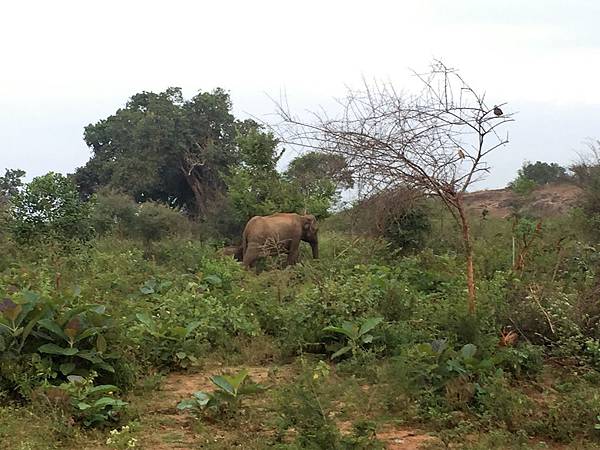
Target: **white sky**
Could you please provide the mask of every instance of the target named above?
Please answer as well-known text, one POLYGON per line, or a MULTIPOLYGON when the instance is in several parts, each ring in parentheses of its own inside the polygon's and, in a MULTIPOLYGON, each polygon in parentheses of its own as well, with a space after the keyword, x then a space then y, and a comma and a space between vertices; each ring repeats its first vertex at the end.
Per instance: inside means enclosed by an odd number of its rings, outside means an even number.
POLYGON ((161 91, 170 86, 182 86, 186 95, 220 86, 231 92, 236 116, 252 115, 264 118, 275 109, 267 96, 277 97, 285 90, 292 110, 315 109, 344 93, 346 86, 358 85, 363 77, 390 80, 401 90, 409 82, 409 68, 425 69, 433 57, 459 69, 470 85, 485 90, 490 103, 510 102, 506 110, 519 112, 510 128, 510 145, 491 157, 492 173, 479 187, 501 187, 512 178, 524 160, 571 163, 587 138, 600 138, 600 34, 597 30, 600 13, 599 0, 517 0, 487 1, 473 0, 367 1, 201 1, 4 1, 0 2, 0 167, 26 169, 29 178, 51 171, 70 172, 87 161, 89 152, 82 138, 83 126, 112 114, 132 95, 143 90, 161 91))

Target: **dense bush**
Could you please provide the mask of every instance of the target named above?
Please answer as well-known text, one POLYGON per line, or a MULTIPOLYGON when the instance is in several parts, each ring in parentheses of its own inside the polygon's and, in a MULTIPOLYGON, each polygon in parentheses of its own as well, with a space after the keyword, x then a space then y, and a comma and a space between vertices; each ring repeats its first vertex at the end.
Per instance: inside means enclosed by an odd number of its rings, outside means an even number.
POLYGON ((100 372, 102 380, 113 380, 116 372, 112 362, 120 356, 112 339, 114 335, 114 323, 103 305, 91 305, 71 299, 67 301, 46 297, 27 290, 17 291, 12 286, 10 296, 5 297, 0 304, 0 358, 2 362, 0 372, 0 388, 28 397, 36 387, 45 383, 54 384, 72 375, 88 376, 93 372, 100 372))
POLYGON ((94 207, 92 213, 92 223, 96 232, 101 235, 115 234, 121 237, 140 239, 146 242, 157 241, 169 236, 186 236, 191 232, 192 224, 180 211, 158 202, 147 202, 138 204, 129 196, 115 192, 107 191, 102 191, 95 196, 94 207))
POLYGON ((74 239, 85 240, 91 238, 93 231, 90 220, 91 204, 82 201, 72 180, 56 173, 49 173, 43 176, 35 178, 22 189, 12 197, 9 225, 15 237, 19 242, 30 243, 34 241, 45 240, 49 241, 56 240, 74 239))
POLYGON ((393 249, 408 251, 422 249, 431 230, 431 218, 432 212, 427 203, 415 192, 404 189, 397 189, 376 194, 359 202, 352 207, 339 213, 329 220, 329 227, 335 230, 342 231, 350 230, 354 233, 365 236, 383 238, 390 243, 393 249))

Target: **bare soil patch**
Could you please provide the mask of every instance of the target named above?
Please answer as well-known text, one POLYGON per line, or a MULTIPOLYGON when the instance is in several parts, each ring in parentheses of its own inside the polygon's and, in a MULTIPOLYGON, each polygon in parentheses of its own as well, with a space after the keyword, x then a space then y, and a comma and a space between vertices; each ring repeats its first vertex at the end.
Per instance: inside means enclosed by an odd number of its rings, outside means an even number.
POLYGON ((581 192, 580 188, 572 184, 566 183, 559 183, 555 184, 550 184, 538 187, 526 199, 522 200, 511 190, 507 188, 501 189, 476 191, 465 195, 465 203, 468 209, 480 215, 485 210, 489 211, 490 216, 503 218, 508 217, 512 214, 512 206, 519 201, 524 201, 528 210, 542 217, 549 217, 558 216, 565 213, 576 205, 581 192))

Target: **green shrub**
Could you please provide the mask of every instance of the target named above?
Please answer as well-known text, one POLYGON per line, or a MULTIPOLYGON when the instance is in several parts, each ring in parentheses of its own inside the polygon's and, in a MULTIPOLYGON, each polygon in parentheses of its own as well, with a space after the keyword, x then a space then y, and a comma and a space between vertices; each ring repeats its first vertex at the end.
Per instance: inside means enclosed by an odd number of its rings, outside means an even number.
POLYGON ((97 233, 103 235, 114 233, 118 236, 143 240, 147 243, 174 236, 185 237, 190 235, 192 227, 190 221, 179 211, 159 202, 136 203, 133 198, 127 195, 106 190, 94 195, 95 203, 92 215, 92 222, 97 233))
POLYGON ((139 205, 134 223, 134 231, 136 236, 148 242, 162 239, 168 236, 180 236, 189 234, 190 230, 190 225, 188 221, 179 211, 157 202, 146 202, 139 205))
POLYGON ((193 394, 192 398, 181 401, 177 406, 177 410, 189 410, 193 413, 198 416, 205 414, 209 414, 213 416, 232 416, 237 414, 242 406, 242 400, 250 395, 264 391, 265 387, 259 384, 252 382, 246 370, 243 370, 234 375, 220 375, 211 377, 210 380, 218 388, 210 393, 200 391, 193 394))
POLYGON ((95 195, 95 200, 92 215, 92 220, 93 226, 96 232, 101 235, 109 234, 116 231, 118 235, 125 236, 132 236, 135 225, 136 214, 138 209, 138 204, 128 195, 106 190, 102 190, 95 195))
POLYGON ((28 397, 35 387, 46 382, 57 382, 71 375, 86 376, 95 371, 101 372, 104 379, 112 379, 116 370, 110 362, 120 356, 112 351, 113 344, 105 338, 114 326, 103 305, 80 304, 73 306, 42 297, 31 291, 15 292, 12 297, 6 297, 0 304, 0 359, 2 366, 0 373, 0 387, 10 391, 16 390, 23 396, 28 397))
POLYGON ((110 385, 94 385, 95 374, 91 373, 89 377, 85 378, 78 376, 71 375, 68 382, 60 385, 57 389, 65 393, 70 406, 70 412, 75 420, 82 423, 85 427, 96 426, 104 426, 108 424, 119 420, 119 415, 128 404, 114 397, 114 393, 119 390, 116 386, 110 385))
POLYGON ((509 184, 509 188, 517 194, 522 196, 526 196, 530 194, 537 186, 536 182, 524 176, 520 176, 509 184))
POLYGON ((46 241, 75 239, 84 240, 89 239, 92 235, 93 231, 90 218, 91 210, 91 204, 82 201, 72 180, 59 174, 51 172, 43 176, 36 177, 19 192, 13 196, 9 222, 9 226, 16 239, 22 243, 31 243, 35 241, 46 240, 46 241))

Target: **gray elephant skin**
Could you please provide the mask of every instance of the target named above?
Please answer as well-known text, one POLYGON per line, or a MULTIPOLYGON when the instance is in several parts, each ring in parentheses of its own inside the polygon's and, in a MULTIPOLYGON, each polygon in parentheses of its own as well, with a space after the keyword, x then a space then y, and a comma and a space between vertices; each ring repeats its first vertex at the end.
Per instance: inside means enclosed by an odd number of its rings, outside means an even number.
POLYGON ((287 265, 295 264, 298 259, 300 242, 305 241, 311 245, 313 258, 318 258, 318 225, 315 217, 309 214, 301 215, 293 213, 278 213, 267 216, 255 216, 249 220, 243 232, 242 239, 243 263, 245 267, 253 267, 259 257, 269 254, 287 253, 287 265))

